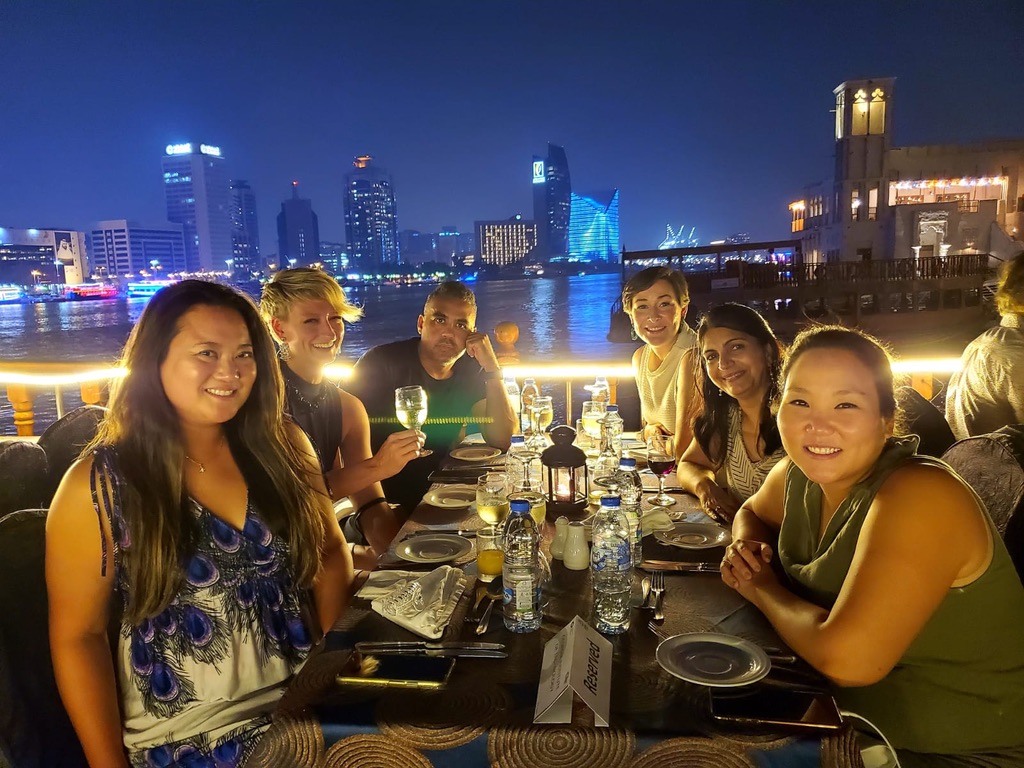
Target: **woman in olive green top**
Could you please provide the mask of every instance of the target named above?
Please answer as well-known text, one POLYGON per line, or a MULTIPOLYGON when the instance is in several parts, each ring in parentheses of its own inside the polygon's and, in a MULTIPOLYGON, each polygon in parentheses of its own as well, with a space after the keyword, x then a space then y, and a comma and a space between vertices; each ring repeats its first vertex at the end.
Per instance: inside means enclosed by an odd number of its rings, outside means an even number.
POLYGON ((1024 591, 1003 544, 976 496, 944 463, 914 455, 916 438, 892 438, 896 410, 890 361, 882 346, 863 334, 836 326, 803 331, 794 342, 784 370, 778 424, 788 459, 783 460, 737 514, 721 570, 723 580, 758 607, 789 646, 834 683, 841 706, 870 720, 889 738, 904 766, 1024 766, 1024 591), (771 566, 777 541, 782 578, 771 566))

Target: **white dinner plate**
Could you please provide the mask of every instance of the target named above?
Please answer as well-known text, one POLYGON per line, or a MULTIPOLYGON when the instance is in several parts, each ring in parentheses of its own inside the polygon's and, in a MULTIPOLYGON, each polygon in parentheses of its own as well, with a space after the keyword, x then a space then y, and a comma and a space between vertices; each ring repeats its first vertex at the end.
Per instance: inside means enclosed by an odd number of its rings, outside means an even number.
POLYGON ((731 541, 731 535, 730 531, 713 523, 689 522, 677 522, 671 530, 656 531, 655 537, 659 542, 687 549, 705 549, 728 545, 731 541))
POLYGON ((413 536, 399 543, 395 548, 395 553, 398 557, 407 561, 418 563, 443 563, 464 556, 472 550, 472 542, 465 538, 454 534, 444 534, 439 533, 413 536))
POLYGON ((452 450, 449 455, 455 459, 469 462, 484 461, 499 457, 502 453, 499 449, 488 446, 473 446, 471 447, 462 447, 452 450))
POLYGON ((476 500, 476 486, 465 484, 449 484, 430 491, 423 497, 423 501, 432 506, 450 509, 468 508, 476 500))
POLYGON ((747 685, 762 679, 771 670, 771 663, 765 651, 754 643, 738 637, 716 633, 688 633, 667 638, 658 645, 656 655, 658 663, 669 673, 688 682, 714 687, 737 687, 747 685))

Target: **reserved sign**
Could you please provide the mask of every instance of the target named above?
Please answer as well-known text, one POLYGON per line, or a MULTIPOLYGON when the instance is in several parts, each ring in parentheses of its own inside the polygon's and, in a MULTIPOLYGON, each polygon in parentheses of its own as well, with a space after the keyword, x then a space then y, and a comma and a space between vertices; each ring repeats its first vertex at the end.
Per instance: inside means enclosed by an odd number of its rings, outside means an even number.
POLYGON ((608 726, 612 665, 612 644, 578 616, 577 616, 547 643, 544 650, 534 723, 571 723, 574 692, 594 713, 596 726, 608 726))

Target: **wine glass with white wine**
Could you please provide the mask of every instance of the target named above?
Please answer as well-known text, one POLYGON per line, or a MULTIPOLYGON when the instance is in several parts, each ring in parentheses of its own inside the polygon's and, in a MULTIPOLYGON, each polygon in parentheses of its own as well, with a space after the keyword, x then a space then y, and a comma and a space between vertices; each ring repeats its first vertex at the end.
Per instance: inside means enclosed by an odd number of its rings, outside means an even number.
MULTIPOLYGON (((428 406, 427 394, 420 385, 396 388, 395 393, 396 414, 400 423, 408 429, 419 430, 427 420, 428 406)), ((424 449, 417 453, 421 457, 430 455, 432 451, 424 449)))

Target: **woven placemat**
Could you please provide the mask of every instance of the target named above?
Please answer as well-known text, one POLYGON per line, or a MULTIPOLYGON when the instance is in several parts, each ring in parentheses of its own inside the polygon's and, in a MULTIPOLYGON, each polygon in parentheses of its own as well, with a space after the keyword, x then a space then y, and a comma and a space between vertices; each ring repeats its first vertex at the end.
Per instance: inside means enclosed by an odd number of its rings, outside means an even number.
POLYGON ((339 651, 340 652, 317 653, 310 656, 300 672, 288 686, 276 712, 288 715, 301 711, 337 689, 336 677, 351 658, 351 652, 339 651))
POLYGON ((629 764, 633 768, 754 768, 754 763, 745 754, 747 746, 701 738, 675 738, 656 744, 639 755, 629 764))
POLYGON ((672 679, 658 667, 652 668, 648 667, 640 670, 630 670, 630 674, 613 676, 611 699, 612 711, 633 714, 646 712, 661 711, 667 708, 678 697, 678 688, 672 679))
POLYGON ((488 680, 479 678, 472 680, 464 680, 432 695, 427 693, 412 695, 407 692, 392 692, 383 697, 376 709, 375 718, 382 735, 392 738, 395 742, 421 749, 451 749, 468 743, 481 736, 506 718, 511 709, 511 700, 504 688, 488 680))
POLYGON ((254 751, 245 762, 246 768, 311 768, 320 764, 324 754, 324 738, 318 722, 313 716, 309 715, 300 718, 288 716, 276 718, 269 729, 261 737, 254 751))
POLYGON ((611 728, 581 728, 569 726, 532 724, 532 710, 518 712, 512 723, 493 728, 488 736, 488 756, 492 768, 537 768, 541 766, 558 766, 562 768, 620 768, 629 764, 636 750, 636 736, 630 731, 611 728))
POLYGON ((358 735, 345 738, 333 744, 326 754, 321 765, 325 768, 431 768, 432 764, 426 757, 411 747, 397 743, 392 739, 375 735, 358 735))
POLYGON ((840 733, 829 736, 822 741, 821 760, 821 768, 864 768, 863 762, 855 731, 851 726, 847 725, 840 733))

